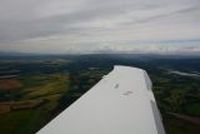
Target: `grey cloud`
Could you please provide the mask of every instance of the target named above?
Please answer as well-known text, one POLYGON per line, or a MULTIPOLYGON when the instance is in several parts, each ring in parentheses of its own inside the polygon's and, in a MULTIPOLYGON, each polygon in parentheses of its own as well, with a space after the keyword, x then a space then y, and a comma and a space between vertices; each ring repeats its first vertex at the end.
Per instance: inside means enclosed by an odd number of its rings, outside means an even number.
MULTIPOLYGON (((76 0, 72 2, 63 0, 19 0, 15 1, 7 0, 0 0, 0 49, 10 49, 11 45, 6 45, 9 44, 19 46, 20 42, 26 41, 29 46, 34 48, 38 47, 37 51, 39 51, 39 44, 45 44, 53 42, 55 43, 48 46, 50 49, 60 43, 62 47, 69 47, 68 43, 73 42, 75 39, 80 45, 74 45, 74 49, 79 49, 85 51, 85 42, 90 43, 92 39, 95 43, 93 46, 91 51, 99 51, 104 43, 102 40, 108 40, 111 47, 106 46, 105 48, 109 51, 112 49, 121 49, 121 45, 114 45, 117 44, 123 44, 128 43, 125 41, 140 40, 157 40, 166 39, 164 40, 173 39, 188 39, 198 37, 200 36, 197 24, 200 17, 200 4, 199 0, 172 0, 174 1, 163 0, 156 1, 142 0, 76 0), (176 31, 171 32, 167 27, 174 28, 178 27, 176 31), (155 27, 156 31, 154 31, 149 25, 155 27), (59 39, 53 41, 51 41, 54 37, 59 39), (61 7, 56 5, 56 3, 60 3, 61 7), (170 21, 172 22, 168 25, 165 23, 170 21), (32 40, 29 44, 28 40, 32 40), (185 31, 184 33, 178 31, 185 31), (118 40, 125 40, 121 42, 118 40), (48 4, 52 2, 52 5, 48 4)), ((141 43, 135 42, 136 45, 141 43)), ((20 49, 24 49, 21 45, 20 49)), ((185 49, 191 50, 189 47, 185 49)), ((125 51, 128 51, 128 46, 125 51)), ((47 49, 48 52, 48 47, 44 47, 47 49)), ((135 49, 138 47, 132 47, 135 49)))
MULTIPOLYGON (((41 37, 43 37, 56 34, 63 34, 61 33, 69 34, 72 32, 76 32, 77 28, 71 27, 72 26, 77 23, 80 23, 87 22, 96 18, 106 17, 115 15, 119 15, 122 10, 121 11, 116 7, 109 7, 101 9, 102 8, 96 8, 90 9, 90 7, 86 7, 86 9, 75 12, 68 14, 64 14, 46 17, 42 18, 38 18, 26 20, 18 20, 6 21, 1 21, 0 28, 0 41, 2 42, 6 42, 25 39, 41 37)), ((84 28, 79 27, 79 33, 84 28)))
POLYGON ((185 9, 180 9, 175 11, 171 11, 167 12, 152 16, 136 20, 134 19, 131 21, 124 23, 120 24, 123 25, 136 24, 140 23, 139 24, 143 23, 147 23, 151 21, 158 20, 156 19, 161 19, 166 17, 175 16, 173 15, 183 14, 185 13, 194 11, 199 10, 200 13, 200 9, 199 6, 191 6, 193 7, 183 8, 185 9))

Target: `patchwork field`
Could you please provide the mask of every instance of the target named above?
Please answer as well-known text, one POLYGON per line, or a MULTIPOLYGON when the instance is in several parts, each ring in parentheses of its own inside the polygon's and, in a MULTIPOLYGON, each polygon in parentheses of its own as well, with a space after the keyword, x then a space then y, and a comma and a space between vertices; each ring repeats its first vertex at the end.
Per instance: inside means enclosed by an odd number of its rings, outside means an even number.
POLYGON ((17 57, 0 57, 0 133, 7 134, 32 134, 40 129, 57 115, 65 109, 86 92, 106 74, 111 71, 114 65, 125 65, 143 68, 147 71, 150 76, 154 86, 153 90, 160 110, 163 118, 167 134, 196 134, 196 132, 200 131, 200 85, 200 57, 164 56, 146 55, 75 55, 77 56, 67 55, 65 56, 62 55, 58 56, 33 56, 25 57, 21 56, 17 57))
MULTIPOLYGON (((19 63, 13 62, 3 61, 1 62, 2 66, 0 81, 0 131, 5 134, 11 134, 15 133, 19 134, 24 133, 29 134, 33 133, 39 129, 44 125, 51 119, 54 114, 53 112, 58 105, 61 98, 69 89, 70 83, 70 76, 66 73, 64 74, 59 72, 45 73, 40 73, 41 70, 37 68, 36 70, 25 70, 29 69, 29 62, 21 61, 19 59, 19 63), (9 71, 16 67, 23 71, 9 71), (14 78, 7 76, 18 76, 14 78), (8 66, 8 68, 3 68, 3 66, 8 66)), ((58 60, 58 62, 55 61, 47 64, 69 63, 64 60, 58 60)), ((41 67, 41 62, 37 61, 31 61, 30 64, 36 65, 41 67)))

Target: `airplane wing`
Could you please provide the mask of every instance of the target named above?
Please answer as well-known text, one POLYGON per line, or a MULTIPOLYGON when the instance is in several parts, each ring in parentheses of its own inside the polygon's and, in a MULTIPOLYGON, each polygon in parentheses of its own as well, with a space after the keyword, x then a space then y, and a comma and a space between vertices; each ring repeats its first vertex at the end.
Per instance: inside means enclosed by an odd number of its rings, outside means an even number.
POLYGON ((132 67, 124 66, 115 66, 113 70, 108 74, 93 87, 65 110, 37 133, 38 134, 165 134, 160 114, 158 109, 156 103, 152 90, 152 86, 151 81, 145 71, 141 69, 132 67))

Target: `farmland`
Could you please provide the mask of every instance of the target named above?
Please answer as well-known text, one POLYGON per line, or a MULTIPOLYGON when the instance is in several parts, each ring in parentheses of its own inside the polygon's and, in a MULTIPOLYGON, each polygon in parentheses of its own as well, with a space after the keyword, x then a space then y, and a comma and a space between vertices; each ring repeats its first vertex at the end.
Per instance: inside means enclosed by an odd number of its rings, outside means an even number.
POLYGON ((5 134, 20 134, 24 133, 29 134, 33 134, 46 124, 80 97, 94 85, 105 75, 112 70, 113 66, 117 64, 138 67, 145 69, 150 76, 154 86, 153 90, 164 121, 164 125, 168 134, 195 134, 196 131, 199 131, 200 125, 198 122, 200 117, 200 76, 199 78, 200 57, 167 56, 147 55, 116 55, 77 55, 31 56, 1 56, 0 59, 0 131, 5 134))

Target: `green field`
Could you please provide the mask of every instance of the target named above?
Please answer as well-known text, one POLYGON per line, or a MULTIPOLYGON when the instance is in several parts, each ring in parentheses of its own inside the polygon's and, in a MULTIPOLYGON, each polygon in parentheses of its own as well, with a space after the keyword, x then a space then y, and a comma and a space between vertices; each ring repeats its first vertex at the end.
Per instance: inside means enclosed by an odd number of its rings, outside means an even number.
POLYGON ((85 93, 105 75, 111 71, 114 65, 125 65, 143 68, 147 71, 153 83, 153 90, 157 103, 162 115, 166 132, 169 134, 195 134, 200 131, 200 57, 180 57, 160 56, 160 57, 149 55, 79 55, 77 56, 59 56, 21 57, 4 57, 0 62, 0 133, 5 134, 32 134, 40 129, 85 93))
POLYGON ((13 91, 13 93, 6 93, 9 94, 14 94, 9 96, 6 101, 11 101, 13 102, 12 106, 10 103, 10 105, 12 108, 11 112, 0 114, 0 129, 2 133, 7 134, 15 134, 13 133, 20 134, 29 134, 33 133, 40 128, 46 124, 51 118, 52 113, 53 111, 57 106, 59 102, 59 100, 69 89, 70 83, 70 79, 68 75, 58 74, 54 74, 39 76, 29 76, 21 77, 20 80, 23 85, 20 89, 15 89, 18 91, 13 91), (32 103, 39 101, 37 100, 42 100, 45 102, 40 105, 36 107, 32 108, 31 108, 27 105, 32 105, 32 103), (14 106, 20 106, 17 110, 13 109, 14 106), (31 103, 25 104, 30 101, 31 99, 31 103), (22 104, 24 107, 21 106, 22 104))

